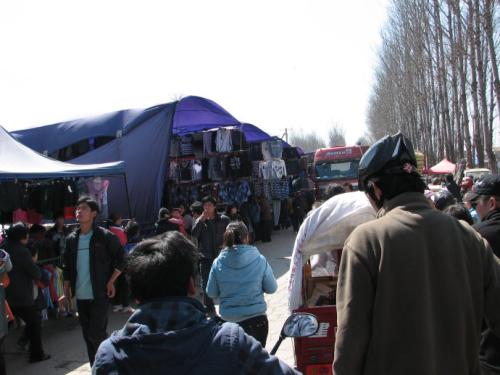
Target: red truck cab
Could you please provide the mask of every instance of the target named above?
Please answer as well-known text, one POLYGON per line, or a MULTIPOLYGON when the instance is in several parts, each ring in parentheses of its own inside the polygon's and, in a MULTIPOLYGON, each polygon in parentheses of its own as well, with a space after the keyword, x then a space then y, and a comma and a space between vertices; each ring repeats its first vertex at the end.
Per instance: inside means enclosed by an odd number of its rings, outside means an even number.
POLYGON ((315 152, 313 164, 313 179, 315 183, 317 199, 322 199, 328 186, 333 184, 342 185, 345 183, 351 183, 356 191, 357 190, 359 161, 368 148, 368 146, 345 146, 319 149, 315 152))

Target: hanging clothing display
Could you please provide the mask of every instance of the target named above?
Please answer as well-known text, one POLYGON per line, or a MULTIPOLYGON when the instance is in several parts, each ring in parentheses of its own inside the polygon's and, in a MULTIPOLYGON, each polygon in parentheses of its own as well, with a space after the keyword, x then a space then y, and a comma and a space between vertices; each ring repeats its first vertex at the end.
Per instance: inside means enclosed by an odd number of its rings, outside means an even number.
POLYGON ((205 131, 207 132, 203 132, 203 153, 206 154, 211 154, 213 151, 212 143, 213 141, 213 136, 214 132, 212 131, 205 131))
POLYGON ((217 130, 216 135, 216 151, 219 152, 229 152, 233 151, 232 139, 231 134, 231 129, 223 128, 221 128, 217 130))

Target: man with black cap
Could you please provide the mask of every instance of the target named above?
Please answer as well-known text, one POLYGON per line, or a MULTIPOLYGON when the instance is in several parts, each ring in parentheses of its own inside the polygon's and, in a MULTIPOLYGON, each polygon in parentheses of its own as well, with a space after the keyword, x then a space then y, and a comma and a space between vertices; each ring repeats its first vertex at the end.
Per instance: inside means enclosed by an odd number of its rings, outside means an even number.
MULTIPOLYGON (((468 198, 476 210, 481 219, 481 222, 473 226, 489 243, 495 255, 500 258, 500 175, 490 175, 485 177, 476 184, 475 191, 468 193, 468 198)), ((479 358, 485 374, 500 374, 500 336, 496 335, 489 327, 485 326, 481 337, 480 352, 479 358)))
POLYGON ((365 191, 374 208, 378 210, 377 219, 357 227, 346 241, 341 259, 337 290, 337 330, 333 368, 335 375, 382 374, 387 375, 454 374, 481 374, 478 357, 481 326, 484 317, 496 333, 500 333, 500 262, 493 254, 488 244, 469 226, 434 209, 424 195, 425 185, 417 171, 415 154, 409 140, 399 133, 393 136, 386 136, 370 147, 361 160, 359 167, 359 188, 365 191))

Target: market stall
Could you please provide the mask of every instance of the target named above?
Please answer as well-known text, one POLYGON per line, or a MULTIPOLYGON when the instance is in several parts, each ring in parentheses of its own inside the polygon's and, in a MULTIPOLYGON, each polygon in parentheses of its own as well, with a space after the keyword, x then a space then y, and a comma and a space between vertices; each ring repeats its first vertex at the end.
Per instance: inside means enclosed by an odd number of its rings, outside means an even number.
POLYGON ((41 223, 45 217, 51 219, 56 212, 64 213, 69 218, 73 218, 74 206, 80 192, 94 191, 96 196, 101 197, 105 180, 100 180, 101 186, 96 186, 99 182, 95 177, 120 175, 123 179, 126 187, 125 166, 122 161, 99 164, 80 165, 62 162, 51 159, 34 151, 15 140, 4 128, 0 126, 0 159, 2 163, 0 167, 0 216, 2 224, 23 221, 33 224, 41 223))

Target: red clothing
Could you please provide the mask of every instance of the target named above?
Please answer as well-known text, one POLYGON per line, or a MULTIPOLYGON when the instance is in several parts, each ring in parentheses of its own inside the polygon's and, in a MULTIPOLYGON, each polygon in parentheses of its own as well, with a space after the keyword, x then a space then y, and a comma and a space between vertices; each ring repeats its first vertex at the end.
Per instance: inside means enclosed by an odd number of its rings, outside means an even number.
POLYGON ((175 224, 179 226, 179 230, 183 235, 187 236, 187 232, 185 228, 184 220, 182 219, 171 218, 170 220, 169 218, 169 222, 175 224))
POLYGON ((119 241, 121 246, 125 246, 127 243, 127 237, 123 230, 119 227, 115 226, 111 226, 110 225, 109 230, 118 237, 119 241))

